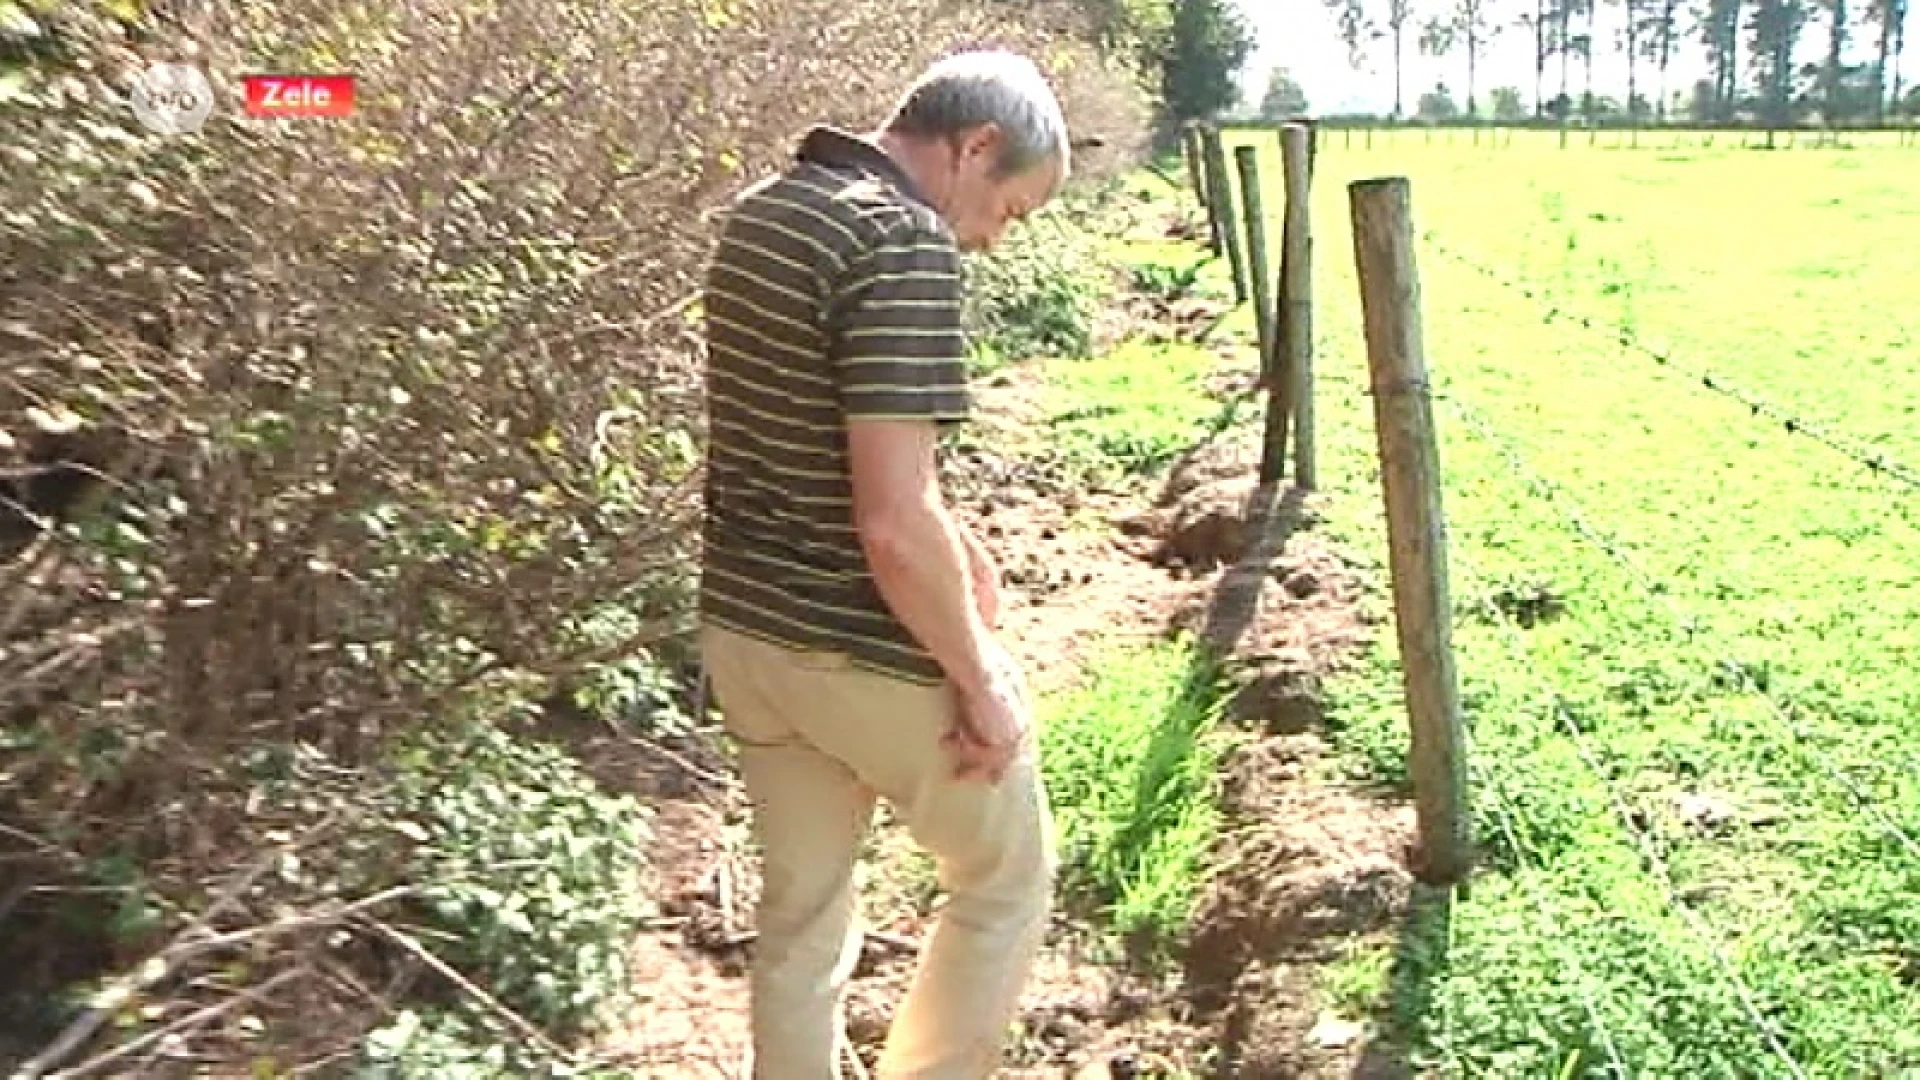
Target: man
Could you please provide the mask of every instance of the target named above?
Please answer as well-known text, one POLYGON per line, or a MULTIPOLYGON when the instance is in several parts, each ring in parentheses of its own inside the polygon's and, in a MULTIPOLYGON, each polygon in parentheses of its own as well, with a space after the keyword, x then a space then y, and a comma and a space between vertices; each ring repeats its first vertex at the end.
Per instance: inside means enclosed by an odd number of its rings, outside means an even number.
POLYGON ((838 1076, 842 992, 860 951, 852 875, 877 797, 885 797, 936 861, 949 899, 893 1024, 878 1070, 886 1078, 980 1078, 992 1073, 1048 915, 1056 859, 1022 678, 994 635, 999 575, 985 549, 946 509, 936 474, 937 434, 968 415, 959 250, 984 250, 1056 192, 1069 172, 1068 136, 1060 105, 1035 66, 1011 53, 955 54, 928 69, 907 91, 884 126, 865 137, 822 126, 807 132, 788 171, 743 193, 726 223, 707 278, 709 453, 702 597, 704 662, 728 730, 736 741, 765 869, 751 986, 756 1079, 804 1080, 838 1076))

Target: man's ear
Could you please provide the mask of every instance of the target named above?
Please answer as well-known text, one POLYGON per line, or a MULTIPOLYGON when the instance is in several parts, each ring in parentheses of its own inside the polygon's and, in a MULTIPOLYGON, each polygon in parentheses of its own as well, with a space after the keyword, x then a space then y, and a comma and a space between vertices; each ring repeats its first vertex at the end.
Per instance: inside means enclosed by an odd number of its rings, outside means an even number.
POLYGON ((999 161, 1004 132, 996 122, 987 122, 967 132, 962 145, 963 155, 969 157, 984 155, 990 163, 999 161))

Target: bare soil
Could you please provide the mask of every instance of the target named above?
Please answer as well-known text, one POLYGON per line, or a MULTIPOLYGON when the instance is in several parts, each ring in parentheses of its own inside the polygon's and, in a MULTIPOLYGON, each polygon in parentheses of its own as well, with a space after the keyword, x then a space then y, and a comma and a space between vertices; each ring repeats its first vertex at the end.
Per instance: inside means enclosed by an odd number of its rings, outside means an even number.
MULTIPOLYGON (((1227 818, 1181 970, 1157 977, 1099 962, 1092 929, 1059 917, 1026 993, 1020 1035, 1005 1076, 1096 1078, 1178 1074, 1256 1078, 1409 1075, 1398 1050, 1368 1017, 1338 1017, 1328 1006, 1321 973, 1355 943, 1389 943, 1408 917, 1410 810, 1346 788, 1333 778, 1321 732, 1321 686, 1377 631, 1366 585, 1315 530, 1315 498, 1257 489, 1258 447, 1230 438, 1195 447, 1158 485, 1103 492, 1074 491, 1045 463, 1045 418, 1035 371, 1015 367, 983 389, 981 435, 956 457, 955 501, 1005 571, 1002 629, 1041 694, 1059 691, 1081 675, 1086 646, 1118 635, 1150 639, 1181 629, 1201 634, 1226 657, 1238 688, 1230 713, 1238 736, 1223 787, 1227 818)), ((738 790, 681 781, 671 797, 657 798, 663 920, 634 949, 644 1000, 604 1050, 619 1063, 659 1077, 740 1077, 749 1039, 747 979, 756 870, 738 790)), ((848 1030, 863 1067, 870 1068, 937 905, 930 864, 900 829, 885 821, 876 831, 862 886, 864 914, 874 931, 848 996, 848 1030)), ((1217 381, 1221 395, 1246 393, 1248 380, 1228 372, 1217 381)))

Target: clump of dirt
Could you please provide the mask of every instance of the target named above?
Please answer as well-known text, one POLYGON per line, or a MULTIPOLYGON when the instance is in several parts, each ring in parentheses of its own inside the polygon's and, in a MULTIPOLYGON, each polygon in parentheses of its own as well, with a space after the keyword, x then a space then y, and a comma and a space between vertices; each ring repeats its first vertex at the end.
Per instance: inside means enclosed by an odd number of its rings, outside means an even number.
POLYGON ((1323 679, 1313 666, 1311 655, 1300 649, 1288 649, 1259 659, 1238 677, 1238 685, 1231 699, 1231 715, 1241 726, 1270 735, 1301 735, 1318 728, 1324 718, 1322 704, 1323 679))
POLYGON ((1131 299, 1124 310, 1124 321, 1128 329, 1127 337, 1150 343, 1191 342, 1206 339, 1232 311, 1230 306, 1212 298, 1192 295, 1169 296, 1137 296, 1131 299))
POLYGON ((1138 484, 1088 490, 1048 445, 1047 414, 1039 396, 1039 378, 1032 366, 1017 366, 979 392, 977 437, 953 456, 946 477, 948 496, 961 520, 978 534, 1003 571, 1001 628, 1011 648, 1026 665, 1034 689, 1043 693, 1065 686, 1082 670, 1086 643, 1134 635, 1144 640, 1161 635, 1176 613, 1191 605, 1199 584, 1171 582, 1151 561, 1158 540, 1128 528, 1145 498, 1138 484))
POLYGON ((1160 555, 1213 565, 1194 604, 1176 616, 1176 625, 1197 633, 1220 654, 1233 687, 1228 714, 1245 733, 1228 758, 1223 811, 1229 823, 1213 854, 1214 872, 1195 918, 1186 958, 1187 995, 1197 1013, 1210 1019, 1217 1057, 1212 1074, 1237 1077, 1406 1076, 1398 1051, 1358 1017, 1340 1017, 1323 1004, 1322 971, 1355 941, 1390 938, 1409 910, 1411 810, 1346 787, 1333 777, 1323 732, 1325 685, 1369 643, 1380 620, 1368 603, 1373 587, 1314 527, 1322 518, 1316 497, 1296 490, 1274 491, 1256 486, 1258 450, 1243 441, 1198 451, 1171 476, 1150 519, 1160 526, 1160 555))
POLYGON ((1320 972, 1357 940, 1389 943, 1408 911, 1413 884, 1405 856, 1412 832, 1411 812, 1341 788, 1324 777, 1325 743, 1313 733, 1250 740, 1232 759, 1225 788, 1226 813, 1239 825, 1223 837, 1217 855, 1216 874, 1196 916, 1186 962, 1189 992, 1197 1008, 1216 1018, 1222 1075, 1253 1077, 1333 1077, 1405 1075, 1396 1053, 1360 1018, 1334 1018, 1325 1004, 1320 972))
MULTIPOLYGON (((1256 475, 1260 459, 1260 447, 1250 435, 1236 433, 1205 441, 1183 454, 1168 471, 1155 500, 1154 506, 1161 509, 1174 508, 1198 490, 1228 482, 1248 482, 1256 475)), ((1238 373, 1229 371, 1211 382, 1221 384, 1221 396, 1226 396, 1230 381, 1239 377, 1238 373)))

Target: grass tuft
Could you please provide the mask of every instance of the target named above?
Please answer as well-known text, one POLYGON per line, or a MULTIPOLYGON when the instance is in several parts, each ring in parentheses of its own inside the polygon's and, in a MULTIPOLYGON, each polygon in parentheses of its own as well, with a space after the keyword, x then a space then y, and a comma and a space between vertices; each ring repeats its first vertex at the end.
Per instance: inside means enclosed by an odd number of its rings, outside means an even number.
POLYGON ((1093 664, 1087 682, 1054 702, 1042 724, 1042 746, 1047 780, 1060 830, 1067 893, 1096 908, 1139 955, 1163 954, 1178 940, 1197 900, 1206 860, 1220 822, 1215 785, 1223 746, 1211 730, 1224 700, 1218 674, 1194 643, 1185 640, 1140 647, 1109 647, 1093 664))

